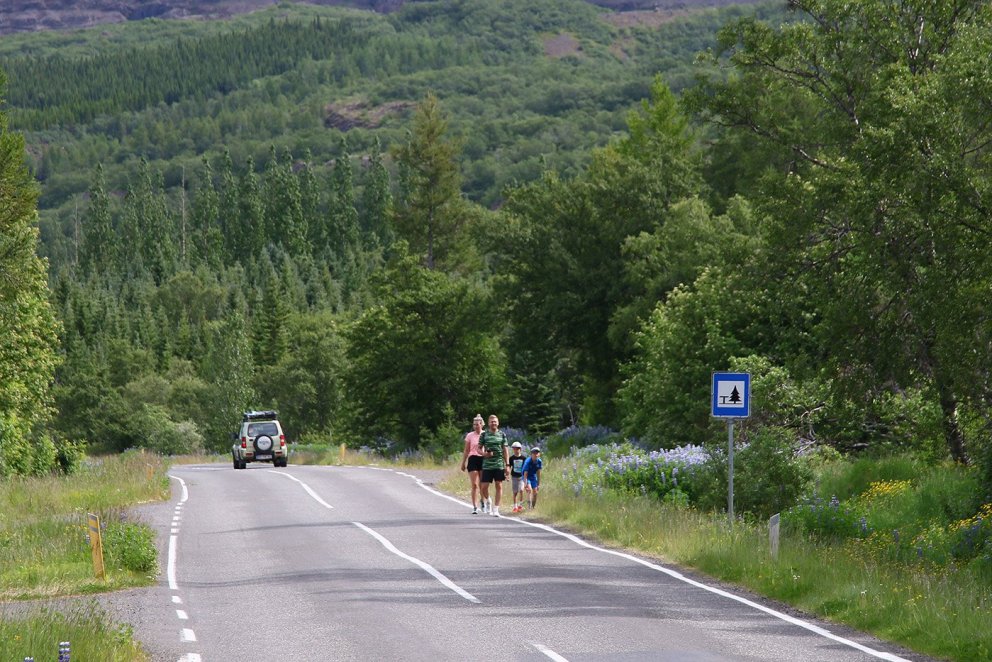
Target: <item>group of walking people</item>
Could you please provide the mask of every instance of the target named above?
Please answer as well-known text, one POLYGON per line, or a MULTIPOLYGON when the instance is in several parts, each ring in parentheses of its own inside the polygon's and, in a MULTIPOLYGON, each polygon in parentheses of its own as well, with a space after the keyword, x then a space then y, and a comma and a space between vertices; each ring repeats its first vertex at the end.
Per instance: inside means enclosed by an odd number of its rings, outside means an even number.
POLYGON ((480 413, 473 419, 473 430, 466 435, 461 470, 468 473, 471 485, 472 514, 490 514, 499 518, 504 481, 510 479, 513 496, 512 513, 524 511, 524 497, 526 492, 528 506, 532 508, 536 507, 542 466, 540 447, 532 447, 528 456, 523 454, 523 446, 518 440, 509 445, 507 436, 499 427, 499 418, 495 415, 489 415, 487 426, 480 413), (490 487, 494 483, 494 495, 490 497, 490 487))

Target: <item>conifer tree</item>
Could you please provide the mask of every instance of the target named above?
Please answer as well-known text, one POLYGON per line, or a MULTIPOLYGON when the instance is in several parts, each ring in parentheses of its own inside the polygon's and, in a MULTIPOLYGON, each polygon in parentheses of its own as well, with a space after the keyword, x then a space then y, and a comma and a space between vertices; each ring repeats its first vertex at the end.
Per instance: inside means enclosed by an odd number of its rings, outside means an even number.
POLYGON ((447 137, 448 121, 436 96, 429 92, 425 99, 418 105, 408 142, 397 150, 396 156, 403 168, 405 194, 396 210, 396 228, 400 237, 407 240, 412 251, 422 256, 425 266, 432 270, 445 261, 456 242, 456 237, 465 220, 465 208, 460 192, 461 178, 458 162, 460 148, 456 142, 447 137))
POLYGON ((307 150, 304 157, 304 161, 297 175, 300 194, 302 219, 306 230, 307 241, 311 250, 316 250, 322 243, 320 235, 322 231, 322 222, 320 218, 320 190, 314 170, 311 151, 307 150))
POLYGON ((117 243, 112 221, 109 196, 107 192, 103 168, 102 164, 98 164, 93 182, 89 194, 89 207, 84 215, 82 239, 80 254, 80 267, 83 274, 105 274, 117 264, 117 243))
POLYGON ((218 218, 220 206, 218 195, 213 182, 213 173, 208 159, 205 155, 202 160, 203 166, 203 171, 200 184, 195 193, 192 212, 193 239, 192 243, 194 262, 204 263, 215 269, 221 265, 222 236, 218 218))
POLYGON ((219 208, 218 212, 226 259, 235 261, 243 244, 240 234, 241 226, 238 220, 240 212, 238 201, 239 189, 238 181, 234 173, 233 163, 229 150, 225 149, 222 161, 220 177, 219 208))
POLYGON ((265 226, 265 213, 260 194, 260 190, 257 177, 254 171, 254 160, 249 156, 247 160, 245 170, 241 177, 239 187, 238 212, 235 218, 235 233, 237 240, 235 247, 235 259, 242 260, 257 257, 266 243, 265 226))
POLYGON ((269 243, 284 246, 292 255, 303 255, 308 253, 306 228, 303 216, 302 198, 298 179, 293 174, 293 158, 288 149, 284 151, 282 161, 277 158, 276 151, 273 146, 270 150, 270 162, 267 169, 265 184, 264 202, 266 211, 266 225, 269 243))
POLYGON ((383 162, 380 141, 376 136, 365 177, 362 195, 362 210, 361 223, 364 243, 369 247, 377 245, 387 248, 394 242, 390 216, 393 205, 389 174, 383 162))
POLYGON ((329 213, 329 246, 338 257, 346 259, 354 253, 359 243, 359 231, 353 183, 353 172, 351 164, 351 156, 348 150, 346 141, 342 139, 338 157, 335 161, 331 176, 331 197, 329 213))

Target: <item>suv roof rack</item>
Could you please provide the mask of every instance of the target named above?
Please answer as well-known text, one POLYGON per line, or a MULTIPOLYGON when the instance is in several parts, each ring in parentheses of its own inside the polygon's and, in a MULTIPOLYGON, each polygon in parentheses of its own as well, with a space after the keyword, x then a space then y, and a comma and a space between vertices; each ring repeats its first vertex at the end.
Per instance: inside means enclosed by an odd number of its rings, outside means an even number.
POLYGON ((246 411, 243 415, 243 421, 264 420, 278 419, 277 411, 271 410, 266 410, 264 411, 246 411))

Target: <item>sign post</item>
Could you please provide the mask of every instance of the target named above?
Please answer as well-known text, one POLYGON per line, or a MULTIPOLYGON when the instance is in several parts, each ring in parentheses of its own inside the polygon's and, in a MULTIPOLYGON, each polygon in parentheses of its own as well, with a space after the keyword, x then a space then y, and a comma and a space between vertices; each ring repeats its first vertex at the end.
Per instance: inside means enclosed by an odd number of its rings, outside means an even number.
POLYGON ((711 415, 716 418, 726 418, 728 422, 728 516, 731 527, 734 521, 734 450, 733 434, 734 418, 749 418, 750 408, 750 373, 722 373, 714 372, 712 376, 712 384, 711 415))
POLYGON ((99 517, 89 512, 88 519, 89 539, 91 547, 93 565, 95 576, 101 579, 105 579, 105 571, 103 553, 102 537, 99 517))

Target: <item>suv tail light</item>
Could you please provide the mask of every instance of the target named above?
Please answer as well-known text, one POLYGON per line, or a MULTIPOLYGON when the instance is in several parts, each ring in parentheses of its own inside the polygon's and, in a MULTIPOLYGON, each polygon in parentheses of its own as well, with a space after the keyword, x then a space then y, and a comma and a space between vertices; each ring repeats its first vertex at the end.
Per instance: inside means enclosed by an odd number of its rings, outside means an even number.
POLYGON ((246 448, 247 446, 247 441, 246 437, 242 437, 241 440, 241 446, 242 448, 246 448))
POLYGON ((279 437, 280 445, 280 447, 285 447, 286 445, 285 436, 281 434, 279 437))

